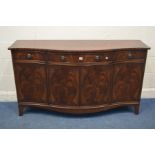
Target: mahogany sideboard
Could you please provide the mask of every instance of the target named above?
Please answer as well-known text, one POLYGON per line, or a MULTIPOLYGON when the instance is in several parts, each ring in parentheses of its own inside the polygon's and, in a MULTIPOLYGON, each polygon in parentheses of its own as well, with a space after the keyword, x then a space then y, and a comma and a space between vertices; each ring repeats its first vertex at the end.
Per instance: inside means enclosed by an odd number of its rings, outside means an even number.
POLYGON ((24 110, 28 107, 33 107, 40 108, 62 112, 76 114, 92 113, 110 109, 123 106, 133 106, 135 114, 139 114, 140 101, 145 65, 147 54, 147 50, 150 48, 142 42, 138 40, 18 40, 7 49, 11 50, 14 71, 17 94, 19 111, 19 116, 23 115, 24 110))

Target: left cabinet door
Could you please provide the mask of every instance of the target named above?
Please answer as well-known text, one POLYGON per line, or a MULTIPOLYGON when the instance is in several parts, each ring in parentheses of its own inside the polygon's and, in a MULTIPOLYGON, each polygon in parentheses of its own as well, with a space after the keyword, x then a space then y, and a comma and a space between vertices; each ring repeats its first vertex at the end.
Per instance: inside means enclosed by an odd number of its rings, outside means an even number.
POLYGON ((15 63, 14 66, 15 75, 16 83, 18 98, 19 102, 31 102, 36 103, 47 104, 47 88, 46 71, 46 67, 44 64, 22 63, 15 63))
POLYGON ((79 105, 78 101, 79 97, 79 71, 77 67, 71 66, 65 66, 61 65, 57 66, 51 65, 48 67, 49 91, 49 100, 50 104, 58 106, 77 106, 79 105))

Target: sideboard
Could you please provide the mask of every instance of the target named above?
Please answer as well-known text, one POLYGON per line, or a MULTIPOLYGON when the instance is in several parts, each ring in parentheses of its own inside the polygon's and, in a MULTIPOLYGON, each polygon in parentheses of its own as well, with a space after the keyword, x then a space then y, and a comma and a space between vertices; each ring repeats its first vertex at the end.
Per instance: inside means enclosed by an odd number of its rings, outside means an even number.
POLYGON ((78 114, 92 113, 106 110, 123 106, 133 106, 135 114, 139 113, 140 102, 142 87, 145 65, 147 54, 149 47, 139 40, 17 40, 14 44, 7 49, 11 50, 14 71, 17 94, 19 111, 20 117, 26 109, 26 107, 33 107, 67 113, 78 114))

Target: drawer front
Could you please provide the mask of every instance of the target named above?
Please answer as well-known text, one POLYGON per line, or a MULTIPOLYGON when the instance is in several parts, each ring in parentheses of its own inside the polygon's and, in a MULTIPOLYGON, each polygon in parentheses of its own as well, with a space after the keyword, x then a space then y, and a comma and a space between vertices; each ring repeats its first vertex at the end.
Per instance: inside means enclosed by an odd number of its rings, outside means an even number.
POLYGON ((111 62, 113 59, 113 54, 111 53, 105 53, 99 54, 101 53, 97 54, 99 53, 94 54, 96 53, 90 54, 62 54, 64 53, 60 54, 49 53, 48 57, 48 61, 53 62, 69 63, 88 63, 103 62, 111 62))
POLYGON ((109 62, 113 61, 113 54, 111 53, 104 53, 100 54, 96 53, 97 54, 87 54, 79 56, 79 63, 80 62, 90 63, 93 62, 109 62), (81 57, 83 59, 80 60, 81 57))
POLYGON ((58 62, 69 63, 73 63, 78 61, 76 60, 78 57, 74 55, 70 54, 66 54, 64 53, 60 54, 50 53, 48 55, 48 61, 58 63, 58 62))
POLYGON ((117 52, 115 55, 115 60, 120 61, 125 60, 140 59, 145 59, 146 55, 146 52, 138 51, 119 51, 121 52, 117 52))
POLYGON ((16 51, 18 52, 14 52, 13 55, 13 59, 18 60, 40 60, 44 61, 45 60, 44 55, 43 53, 39 52, 32 51, 34 52, 28 51, 30 52, 26 51, 27 52, 23 51, 16 51))

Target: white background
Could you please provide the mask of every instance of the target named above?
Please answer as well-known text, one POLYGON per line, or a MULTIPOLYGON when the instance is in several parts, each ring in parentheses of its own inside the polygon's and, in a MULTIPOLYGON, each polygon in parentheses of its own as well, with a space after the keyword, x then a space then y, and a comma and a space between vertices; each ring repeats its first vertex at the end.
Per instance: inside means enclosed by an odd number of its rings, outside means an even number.
MULTIPOLYGON (((0 0, 0 24, 4 26, 30 26, 67 26, 137 26, 155 26, 155 21, 154 14, 155 16, 154 1, 152 0, 103 0, 76 0, 78 1, 70 0, 43 0, 45 1, 33 0, 11 0, 13 1, 6 0, 4 1, 0 0)), ((3 154, 52 154, 66 154, 68 155, 79 154, 77 155, 86 154, 117 154, 122 155, 127 154, 155 154, 154 147, 155 135, 154 130, 1 130, 0 135, 0 153, 3 154)))

